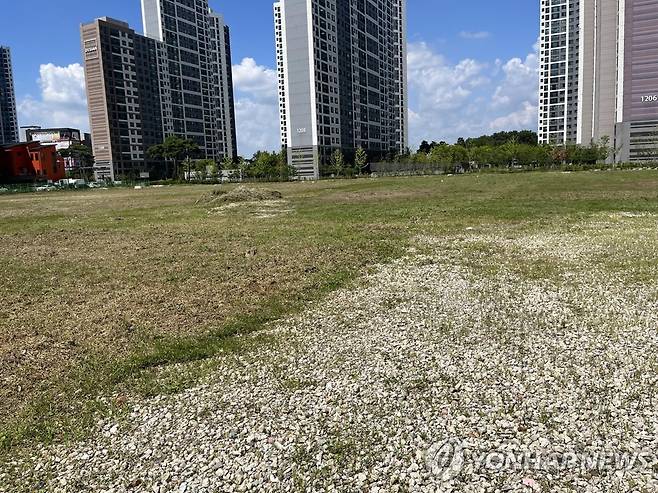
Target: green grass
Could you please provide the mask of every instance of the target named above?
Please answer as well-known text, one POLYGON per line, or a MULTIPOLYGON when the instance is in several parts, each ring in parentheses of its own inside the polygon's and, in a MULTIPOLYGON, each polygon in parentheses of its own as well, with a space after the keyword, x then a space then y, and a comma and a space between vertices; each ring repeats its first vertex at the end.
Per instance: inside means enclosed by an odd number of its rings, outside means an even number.
MULTIPOLYGON (((218 211, 194 204, 210 187, 182 186, 136 190, 119 189, 49 194, 0 196, 0 370, 4 379, 0 394, 0 445, 6 451, 36 443, 83 437, 100 414, 120 413, 125 399, 175 392, 195 384, 213 369, 212 359, 249 350, 252 344, 268 344, 268 337, 244 337, 312 303, 319 303, 327 293, 356 279, 371 266, 403 255, 419 235, 441 237, 465 235, 471 228, 511 239, 552 228, 565 232, 598 215, 628 212, 658 213, 658 171, 617 172, 494 174, 279 184, 265 185, 283 192, 289 213, 260 218, 262 203, 218 211)), ((468 252, 497 260, 480 265, 481 272, 504 265, 532 279, 556 275, 556 265, 550 258, 518 263, 507 260, 508 254, 486 241, 463 246, 468 252)), ((653 275, 652 259, 629 239, 625 254, 596 259, 612 271, 632 269, 637 279, 653 275)), ((594 231, 614 251, 619 238, 594 231)), ((656 235, 648 224, 646 234, 656 235)))

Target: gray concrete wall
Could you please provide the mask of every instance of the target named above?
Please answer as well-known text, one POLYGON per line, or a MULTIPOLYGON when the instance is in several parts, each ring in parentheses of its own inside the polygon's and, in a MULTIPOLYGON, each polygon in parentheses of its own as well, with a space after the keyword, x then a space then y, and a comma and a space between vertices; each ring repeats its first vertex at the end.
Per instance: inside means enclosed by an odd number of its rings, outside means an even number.
POLYGON ((617 78, 617 56, 618 52, 617 43, 617 30, 619 18, 618 13, 618 0, 597 0, 596 7, 596 33, 595 54, 594 117, 591 138, 587 140, 583 139, 583 144, 589 144, 590 140, 599 141, 604 137, 608 137, 613 140, 616 120, 617 78))
POLYGON ((653 101, 651 96, 658 96, 658 0, 626 0, 626 16, 625 49, 626 57, 624 79, 624 110, 623 121, 629 121, 658 120, 658 101, 653 101))
POLYGON ((617 124, 615 143, 617 161, 624 162, 658 161, 658 0, 625 0, 624 56, 623 73, 623 102, 622 121, 617 124))
POLYGON ((582 1, 580 5, 579 57, 578 115, 577 122, 577 144, 588 144, 591 140, 593 133, 594 103, 594 87, 595 53, 596 42, 595 37, 596 30, 595 25, 595 1, 582 1))

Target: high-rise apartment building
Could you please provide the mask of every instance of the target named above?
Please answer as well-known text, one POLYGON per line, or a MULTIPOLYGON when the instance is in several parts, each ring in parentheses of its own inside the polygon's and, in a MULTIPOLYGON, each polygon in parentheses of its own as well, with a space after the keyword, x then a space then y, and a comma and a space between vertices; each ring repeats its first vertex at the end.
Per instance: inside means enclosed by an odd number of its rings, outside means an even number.
POLYGON ((226 156, 237 157, 237 152, 231 65, 230 32, 222 17, 211 10, 207 0, 142 0, 142 11, 145 35, 164 44, 168 60, 168 81, 171 93, 173 133, 195 141, 208 159, 220 160, 226 156))
POLYGON ((0 145, 5 144, 14 143, 19 141, 19 134, 13 76, 10 48, 0 46, 0 145))
POLYGON ((620 14, 622 18, 619 33, 620 52, 624 61, 618 69, 617 121, 615 131, 616 159, 623 162, 658 160, 658 0, 626 0, 620 14))
POLYGON ((149 161, 147 154, 148 147, 162 143, 165 136, 173 133, 170 123, 171 105, 168 85, 163 83, 163 77, 168 67, 166 51, 162 44, 138 34, 123 22, 108 18, 102 18, 81 27, 85 67, 86 87, 95 162, 96 179, 111 180, 130 176, 136 178, 142 177, 161 178, 168 176, 169 171, 159 162, 149 161))
POLYGON ((542 0, 541 7, 540 62, 539 115, 539 129, 538 133, 540 141, 557 144, 576 141, 578 105, 578 72, 580 40, 579 33, 580 0, 542 0))
POLYGON ((349 161, 357 148, 362 147, 375 159, 405 151, 408 143, 406 52, 406 0, 282 0, 274 4, 276 49, 279 83, 279 101, 282 147, 287 149, 289 162, 302 178, 318 178, 323 165, 327 165, 334 150, 341 149, 349 161))
POLYGON ((618 161, 638 161, 658 158, 658 0, 541 0, 539 120, 539 138, 541 142, 560 144, 565 143, 589 144, 607 138, 615 152, 609 157, 618 161))
POLYGON ((148 147, 161 143, 167 136, 175 135, 195 141, 201 150, 201 157, 219 161, 227 156, 237 157, 229 32, 221 16, 210 11, 207 0, 142 0, 142 7, 145 35, 138 34, 123 22, 107 18, 99 19, 81 28, 89 109, 97 177, 109 179, 127 175, 157 177, 171 176, 173 170, 160 161, 149 160, 148 147))

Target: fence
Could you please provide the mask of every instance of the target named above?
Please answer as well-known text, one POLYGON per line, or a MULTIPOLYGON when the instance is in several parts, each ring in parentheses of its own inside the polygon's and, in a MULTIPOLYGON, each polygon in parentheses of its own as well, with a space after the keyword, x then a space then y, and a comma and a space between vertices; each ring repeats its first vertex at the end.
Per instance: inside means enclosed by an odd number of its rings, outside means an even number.
POLYGON ((35 192, 40 185, 30 184, 32 183, 26 183, 22 184, 0 184, 0 196, 7 194, 18 193, 28 193, 35 192))
POLYGON ((489 165, 464 165, 429 163, 399 162, 377 163, 370 164, 370 170, 372 174, 380 176, 405 176, 473 173, 512 173, 536 171, 581 171, 625 169, 658 169, 658 162, 652 161, 648 162, 616 163, 576 164, 571 163, 565 164, 540 164, 499 166, 489 165))
POLYGON ((459 173, 463 173, 466 169, 461 165, 430 163, 401 162, 387 162, 383 163, 374 163, 370 164, 370 171, 375 174, 382 175, 427 175, 436 174, 459 173))

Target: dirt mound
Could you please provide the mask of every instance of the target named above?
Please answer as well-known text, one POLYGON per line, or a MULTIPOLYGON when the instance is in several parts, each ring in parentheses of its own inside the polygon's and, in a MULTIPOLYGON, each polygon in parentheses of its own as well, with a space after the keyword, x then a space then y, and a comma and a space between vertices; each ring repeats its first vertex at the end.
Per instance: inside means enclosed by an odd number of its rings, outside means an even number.
POLYGON ((248 202, 254 202, 283 199, 283 195, 279 191, 262 188, 253 188, 242 186, 229 190, 218 188, 214 189, 210 194, 206 194, 197 201, 197 204, 203 204, 205 205, 221 203, 222 204, 248 202))

